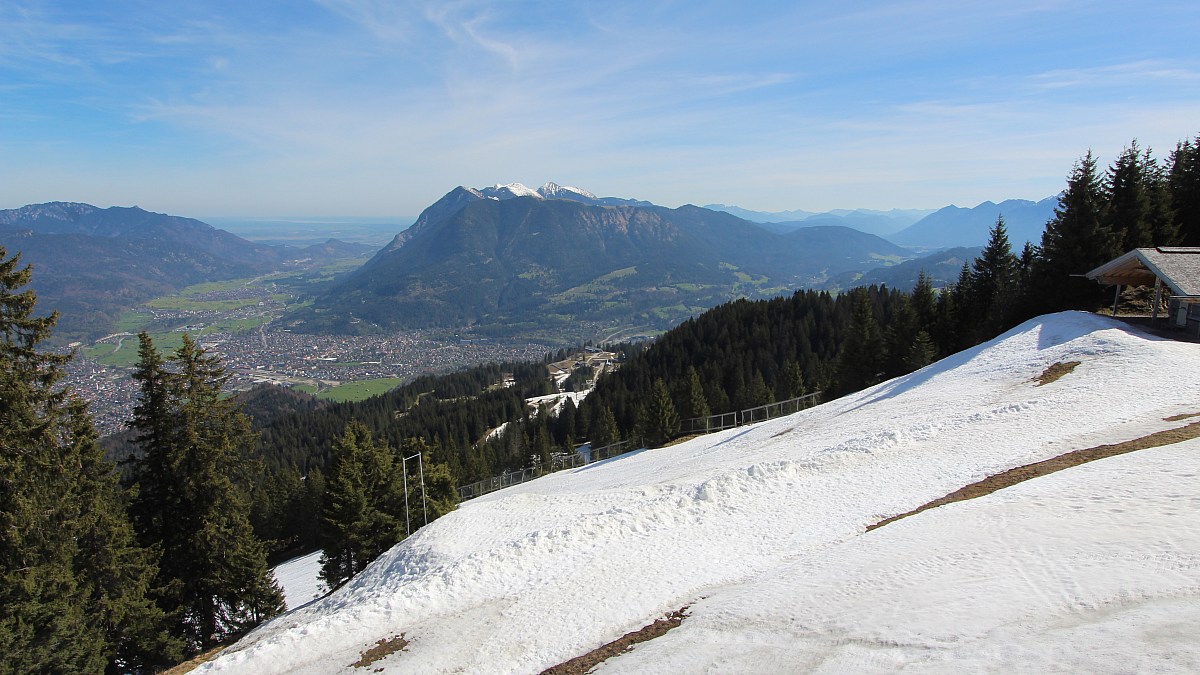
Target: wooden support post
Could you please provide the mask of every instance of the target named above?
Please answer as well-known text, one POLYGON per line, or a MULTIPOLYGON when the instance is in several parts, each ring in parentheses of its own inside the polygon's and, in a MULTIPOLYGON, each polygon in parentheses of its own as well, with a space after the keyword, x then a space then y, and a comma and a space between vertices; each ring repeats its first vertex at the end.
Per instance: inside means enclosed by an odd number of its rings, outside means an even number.
POLYGON ((1152 310, 1152 322, 1158 318, 1159 309, 1161 304, 1162 286, 1162 280, 1156 276, 1154 298, 1152 310))
POLYGON ((1122 287, 1120 284, 1116 284, 1115 291, 1112 309, 1112 316, 1116 317, 1117 311, 1117 307, 1122 287))

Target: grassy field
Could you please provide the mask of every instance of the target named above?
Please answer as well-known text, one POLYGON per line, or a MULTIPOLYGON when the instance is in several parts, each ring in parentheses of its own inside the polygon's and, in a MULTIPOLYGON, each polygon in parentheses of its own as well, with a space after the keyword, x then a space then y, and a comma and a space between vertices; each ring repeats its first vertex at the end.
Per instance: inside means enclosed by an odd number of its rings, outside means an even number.
MULTIPOLYGON (((401 378, 380 378, 343 384, 317 393, 318 398, 339 402, 360 401, 387 392, 403 383, 401 378)), ((309 387, 301 386, 295 388, 300 391, 311 391, 309 387)))
MULTIPOLYGON (((82 353, 88 358, 113 367, 132 367, 137 363, 139 341, 136 336, 127 336, 117 344, 96 344, 82 348, 82 353)), ((181 346, 183 333, 179 332, 166 332, 164 333, 152 333, 151 338, 156 348, 166 356, 181 346)))

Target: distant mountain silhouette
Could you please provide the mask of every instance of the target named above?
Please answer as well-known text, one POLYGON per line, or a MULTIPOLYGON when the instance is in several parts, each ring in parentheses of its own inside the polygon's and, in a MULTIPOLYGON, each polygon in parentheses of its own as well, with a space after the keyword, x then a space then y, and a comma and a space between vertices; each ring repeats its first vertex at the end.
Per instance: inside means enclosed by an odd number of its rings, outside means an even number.
POLYGON ((905 261, 889 267, 878 267, 861 272, 855 271, 835 275, 821 287, 828 290, 840 290, 857 286, 881 284, 904 291, 910 291, 916 284, 920 272, 924 270, 934 288, 942 288, 958 280, 964 262, 970 262, 980 254, 982 247, 957 247, 939 251, 924 257, 905 261))
MULTIPOLYGON (((781 236, 733 215, 688 205, 673 209, 625 200, 618 206, 601 205, 574 198, 548 198, 541 193, 506 197, 460 186, 437 201, 371 260, 290 319, 295 329, 325 332, 430 327, 473 327, 493 332, 515 333, 586 321, 665 326, 732 298, 765 296, 823 282, 832 274, 900 261, 909 254, 888 241, 844 227, 810 228, 781 236)), ((524 187, 499 186, 493 190, 516 194, 524 187)))
POLYGON ((999 216, 1004 217, 1009 238, 1015 252, 1019 252, 1027 240, 1038 245, 1047 222, 1053 217, 1058 197, 1054 196, 1035 202, 1017 199, 1006 200, 998 204, 988 201, 970 209, 953 206, 948 206, 929 215, 901 231, 886 237, 891 241, 904 246, 935 248, 966 246, 982 246, 986 244, 990 228, 994 226, 999 216))
POLYGON ((714 210, 724 211, 745 219, 762 224, 765 229, 782 233, 805 227, 832 225, 848 227, 867 233, 886 237, 901 230, 933 212, 933 210, 903 209, 894 209, 886 211, 863 209, 846 210, 842 209, 819 213, 800 210, 776 212, 752 211, 738 207, 720 204, 714 204, 704 207, 714 210))
POLYGON ((39 297, 39 309, 45 313, 58 309, 62 314, 56 335, 80 336, 102 334, 111 330, 121 310, 151 298, 198 282, 252 276, 274 269, 286 256, 283 248, 256 244, 194 219, 149 212, 136 207, 100 208, 83 203, 53 202, 0 211, 0 243, 10 255, 21 252, 23 262, 34 265, 32 285, 39 297))

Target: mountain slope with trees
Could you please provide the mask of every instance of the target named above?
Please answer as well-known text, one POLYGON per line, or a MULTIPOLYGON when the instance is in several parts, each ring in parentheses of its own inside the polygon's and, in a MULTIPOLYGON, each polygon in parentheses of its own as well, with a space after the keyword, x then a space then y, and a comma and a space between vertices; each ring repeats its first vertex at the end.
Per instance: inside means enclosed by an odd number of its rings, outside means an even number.
POLYGON ((142 301, 174 291, 194 283, 259 275, 275 268, 286 256, 283 248, 252 243, 197 220, 149 212, 136 207, 102 209, 88 204, 56 202, 0 211, 0 243, 22 254, 22 259, 37 270, 38 291, 44 303, 58 310, 62 319, 59 332, 73 336, 99 336, 111 331, 121 311, 142 301))
POLYGON ((315 264, 364 255, 364 246, 332 240, 302 248, 254 243, 195 219, 145 211, 137 207, 100 208, 83 203, 53 202, 0 211, 0 245, 22 253, 22 260, 35 268, 41 300, 61 313, 55 336, 76 339, 95 338, 113 332, 121 312, 155 297, 166 295, 196 283, 251 277, 283 269, 287 264, 315 264))
POLYGON ((409 230, 308 308, 290 317, 294 329, 320 331, 367 330, 437 326, 469 326, 511 332, 532 326, 588 320, 664 326, 736 296, 765 297, 794 287, 813 284, 841 271, 881 265, 907 257, 908 253, 883 239, 841 227, 811 228, 782 236, 730 215, 688 205, 674 210, 650 205, 603 206, 572 200, 523 196, 493 200, 466 188, 457 188, 426 210, 409 230))

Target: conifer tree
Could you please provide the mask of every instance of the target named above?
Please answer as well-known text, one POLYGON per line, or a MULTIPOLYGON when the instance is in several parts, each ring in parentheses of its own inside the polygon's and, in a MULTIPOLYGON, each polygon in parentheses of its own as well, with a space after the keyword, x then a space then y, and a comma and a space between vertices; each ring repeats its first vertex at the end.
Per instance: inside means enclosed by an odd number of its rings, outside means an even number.
POLYGON ((32 290, 21 290, 30 281, 31 267, 19 267, 19 255, 8 258, 0 247, 0 653, 11 672, 102 671, 104 638, 97 626, 89 625, 85 599, 87 594, 72 569, 77 551, 73 533, 79 513, 62 492, 72 478, 61 457, 57 437, 68 395, 58 384, 67 357, 40 353, 37 345, 48 337, 58 315, 33 317, 36 298, 32 290))
POLYGON ((911 304, 917 315, 919 325, 927 330, 933 325, 936 314, 937 298, 929 275, 922 269, 919 273, 917 281, 911 293, 911 304))
MULTIPOLYGON (((1106 228, 1113 233, 1122 251, 1155 245, 1155 232, 1162 227, 1155 222, 1157 218, 1167 218, 1167 213, 1154 213, 1156 187, 1153 182, 1157 175, 1148 151, 1143 155, 1135 139, 1118 157, 1106 173, 1104 221, 1106 228)), ((1168 241, 1159 245, 1168 245, 1168 241)))
POLYGON ((1169 160, 1170 168, 1168 173, 1169 205, 1173 215, 1173 220, 1179 239, 1179 244, 1185 246, 1200 246, 1200 134, 1193 139, 1187 139, 1178 143, 1169 160))
POLYGON ((38 345, 48 337, 58 315, 35 317, 36 295, 27 286, 32 268, 19 266, 19 256, 8 257, 0 246, 0 656, 1 667, 10 672, 99 672, 105 670, 131 670, 174 657, 173 646, 162 630, 161 615, 145 596, 154 568, 149 553, 135 544, 124 509, 125 495, 117 483, 114 467, 103 459, 85 403, 59 383, 69 356, 42 353, 38 345))
POLYGON ((346 425, 343 435, 334 441, 329 465, 321 520, 322 578, 330 588, 336 588, 363 569, 378 556, 404 537, 403 493, 395 458, 391 449, 376 443, 367 427, 360 421, 354 420, 346 425))
POLYGON ((920 329, 905 356, 904 365, 908 372, 916 371, 932 363, 936 356, 936 349, 928 333, 920 329))
POLYGON ((282 611, 282 595, 267 569, 265 546, 255 537, 250 524, 248 487, 233 480, 254 475, 247 457, 257 438, 251 431, 248 419, 233 402, 220 396, 228 377, 221 363, 185 335, 181 346, 172 357, 170 369, 166 368, 147 335, 142 341, 142 359, 135 372, 143 395, 132 424, 138 432, 141 454, 133 467, 139 490, 135 509, 142 536, 161 546, 158 582, 159 603, 176 624, 175 634, 182 636, 190 649, 203 650, 282 611))
POLYGON ((806 386, 802 369, 797 361, 789 359, 785 363, 782 370, 780 399, 784 400, 802 396, 807 393, 806 386))
POLYGON ((650 447, 660 446, 676 436, 680 427, 680 420, 664 380, 657 378, 654 383, 648 401, 643 405, 641 422, 639 431, 643 441, 650 447))
POLYGON ((973 260, 971 277, 973 322, 975 327, 973 343, 990 338, 1005 328, 1014 312, 1018 297, 1017 283, 1019 271, 1019 261, 1012 252, 1003 218, 999 217, 995 225, 991 228, 988 242, 977 258, 973 260))
POLYGON ((907 357, 920 329, 919 321, 916 312, 911 303, 906 297, 901 295, 885 334, 885 351, 887 355, 884 371, 888 377, 894 377, 912 371, 908 366, 907 357))
POLYGON ((621 440, 615 417, 610 407, 605 406, 600 408, 598 413, 593 420, 590 438, 592 448, 600 448, 621 440))
POLYGON ((1066 309, 1090 308, 1100 302, 1100 287, 1094 282, 1075 275, 1082 275, 1114 257, 1117 251, 1113 234, 1102 221, 1105 202, 1101 182, 1096 173, 1096 161, 1090 152, 1073 166, 1066 189, 1059 198, 1059 204, 1042 237, 1040 263, 1035 272, 1038 295, 1047 301, 1041 311, 1055 311, 1066 309))
POLYGON ((687 384, 687 394, 688 408, 686 412, 686 418, 704 418, 712 415, 698 372, 694 366, 689 365, 686 376, 687 384))
POLYGON ((884 344, 873 310, 871 300, 865 288, 857 288, 852 291, 853 303, 851 324, 842 343, 838 363, 838 391, 842 393, 854 392, 876 383, 884 361, 884 344))

